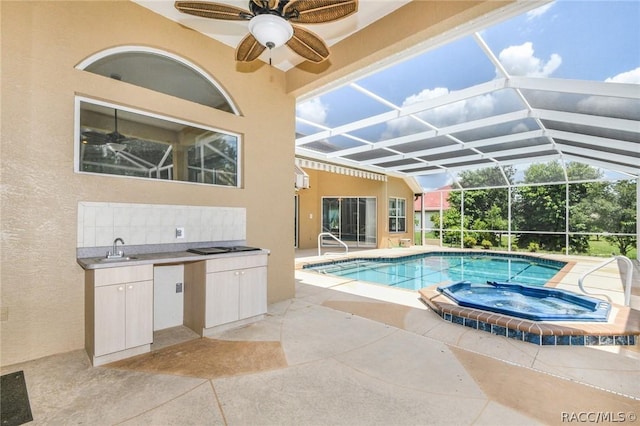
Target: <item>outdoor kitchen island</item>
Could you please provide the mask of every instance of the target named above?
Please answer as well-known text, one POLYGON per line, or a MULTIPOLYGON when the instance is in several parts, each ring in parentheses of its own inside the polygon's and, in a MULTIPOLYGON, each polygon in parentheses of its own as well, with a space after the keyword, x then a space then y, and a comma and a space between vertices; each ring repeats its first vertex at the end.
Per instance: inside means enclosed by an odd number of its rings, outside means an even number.
POLYGON ((154 321, 154 265, 184 265, 184 309, 183 324, 201 336, 205 336, 222 329, 240 326, 261 319, 267 311, 267 274, 268 250, 246 248, 245 250, 229 250, 212 254, 181 252, 137 255, 115 261, 106 261, 102 258, 78 259, 78 263, 85 269, 85 348, 93 365, 96 366, 148 352, 153 341, 154 321))

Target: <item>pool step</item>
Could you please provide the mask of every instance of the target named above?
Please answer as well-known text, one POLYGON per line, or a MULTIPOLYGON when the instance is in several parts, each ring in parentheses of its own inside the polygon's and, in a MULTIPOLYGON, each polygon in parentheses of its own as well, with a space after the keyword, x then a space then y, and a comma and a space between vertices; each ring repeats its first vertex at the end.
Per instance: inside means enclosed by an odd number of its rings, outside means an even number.
POLYGON ((310 269, 314 269, 321 273, 326 274, 346 275, 350 273, 354 273, 373 269, 388 266, 388 263, 374 262, 368 262, 351 262, 342 264, 338 263, 310 269))

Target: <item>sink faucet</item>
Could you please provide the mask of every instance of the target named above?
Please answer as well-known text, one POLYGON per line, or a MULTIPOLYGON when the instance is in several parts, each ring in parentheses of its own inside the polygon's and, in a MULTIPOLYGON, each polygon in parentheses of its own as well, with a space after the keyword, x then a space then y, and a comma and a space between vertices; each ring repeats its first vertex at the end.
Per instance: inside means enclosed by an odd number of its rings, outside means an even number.
POLYGON ((124 251, 122 250, 118 251, 117 247, 117 243, 120 242, 123 246, 125 243, 122 238, 117 237, 119 238, 114 239, 112 250, 112 251, 107 253, 107 258, 116 258, 123 257, 124 253, 124 251))

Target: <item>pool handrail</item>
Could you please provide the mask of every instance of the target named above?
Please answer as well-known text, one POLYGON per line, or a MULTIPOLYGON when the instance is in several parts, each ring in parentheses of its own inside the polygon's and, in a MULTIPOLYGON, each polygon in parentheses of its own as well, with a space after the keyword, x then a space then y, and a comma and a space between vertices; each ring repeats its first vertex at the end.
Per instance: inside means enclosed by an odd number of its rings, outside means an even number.
POLYGON ((578 280, 578 286, 582 292, 588 295, 599 296, 603 296, 610 302, 612 302, 611 298, 607 295, 587 292, 584 287, 584 279, 589 275, 616 260, 621 260, 627 264, 627 275, 623 284, 624 288, 624 306, 629 306, 630 304, 631 295, 632 277, 634 269, 632 262, 627 256, 617 255, 584 273, 578 280))
MULTIPOLYGON (((348 254, 348 247, 346 243, 336 237, 336 236, 329 232, 323 232, 318 235, 318 242, 317 240, 318 248, 318 256, 322 256, 321 250, 322 244, 321 246, 321 241, 323 237, 327 236, 332 238, 342 245, 343 247, 344 245, 345 250, 344 254, 348 254)), ((327 252, 324 254, 334 254, 334 253, 327 252)), ((335 253, 335 254, 339 254, 340 253, 335 253)))

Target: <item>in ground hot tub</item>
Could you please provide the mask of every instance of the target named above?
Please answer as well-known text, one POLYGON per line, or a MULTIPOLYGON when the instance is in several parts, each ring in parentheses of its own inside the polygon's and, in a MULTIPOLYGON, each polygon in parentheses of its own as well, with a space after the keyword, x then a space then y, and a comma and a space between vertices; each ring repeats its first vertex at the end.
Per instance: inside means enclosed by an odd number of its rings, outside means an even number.
POLYGON ((487 284, 473 284, 467 280, 442 287, 438 287, 438 291, 455 301, 460 306, 493 312, 536 321, 575 321, 606 322, 611 308, 610 304, 598 299, 561 290, 542 287, 528 286, 512 283, 487 282, 487 284))

